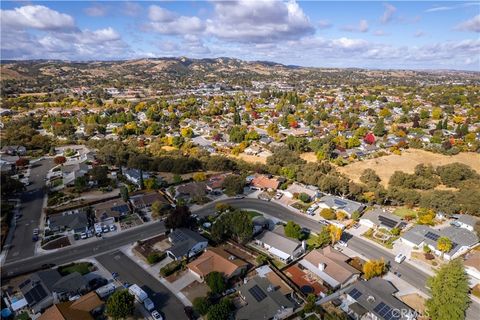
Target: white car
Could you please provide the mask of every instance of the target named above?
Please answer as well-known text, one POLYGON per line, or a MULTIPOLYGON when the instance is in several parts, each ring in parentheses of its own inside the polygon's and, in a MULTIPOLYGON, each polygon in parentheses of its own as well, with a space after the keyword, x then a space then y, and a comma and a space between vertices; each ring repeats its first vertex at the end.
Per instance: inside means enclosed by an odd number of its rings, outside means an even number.
POLYGON ((406 256, 404 254, 400 253, 399 254, 395 256, 395 262, 399 263, 399 264, 403 262, 406 258, 406 256))
POLYGON ((163 318, 160 313, 156 310, 155 310, 151 312, 151 315, 153 319, 158 320, 163 320, 163 318))
POLYGON ((109 230, 113 232, 116 231, 116 226, 112 224, 112 225, 109 226, 109 230))
POLYGON ((81 239, 87 239, 88 235, 87 237, 87 233, 83 232, 81 234, 81 239))
POLYGON ((338 245, 345 247, 349 246, 348 245, 345 241, 340 240, 339 242, 338 240, 338 245))

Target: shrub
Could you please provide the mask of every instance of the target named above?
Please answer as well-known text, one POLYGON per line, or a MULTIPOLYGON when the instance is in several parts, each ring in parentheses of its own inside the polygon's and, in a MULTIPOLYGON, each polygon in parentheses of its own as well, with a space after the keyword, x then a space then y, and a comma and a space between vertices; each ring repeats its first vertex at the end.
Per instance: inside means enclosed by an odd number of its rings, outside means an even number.
POLYGON ((210 307, 211 307, 211 303, 209 299, 205 297, 198 297, 193 300, 193 307, 196 312, 203 316, 207 314, 210 307))
POLYGON ((152 265, 153 264, 160 262, 162 260, 166 257, 166 253, 151 252, 147 257, 147 262, 152 265))
POLYGON ((170 275, 179 270, 182 268, 182 262, 180 261, 172 261, 172 262, 166 265, 160 269, 160 272, 161 276, 165 277, 170 275))
POLYGON ((344 212, 340 211, 337 211, 336 214, 336 219, 340 221, 344 220, 347 216, 344 212))
POLYGON ((333 209, 327 208, 325 208, 321 210, 320 215, 324 218, 328 220, 332 220, 336 218, 335 211, 333 209))

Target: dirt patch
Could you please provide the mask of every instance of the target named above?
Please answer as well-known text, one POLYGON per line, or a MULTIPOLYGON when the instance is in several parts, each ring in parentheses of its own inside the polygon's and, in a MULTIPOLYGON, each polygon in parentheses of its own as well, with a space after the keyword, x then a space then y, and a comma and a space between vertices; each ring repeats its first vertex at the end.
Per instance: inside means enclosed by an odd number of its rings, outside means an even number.
POLYGON ((235 156, 233 157, 238 158, 245 161, 249 163, 257 163, 266 164, 267 158, 268 157, 264 157, 253 155, 248 155, 244 153, 242 153, 237 156, 235 156))
POLYGON ((479 173, 480 173, 480 154, 472 153, 462 153, 452 156, 443 155, 416 149, 412 149, 403 151, 402 155, 390 155, 378 158, 361 161, 350 164, 343 167, 338 167, 337 170, 346 175, 355 182, 360 182, 359 178, 365 169, 370 168, 374 170, 380 177, 383 185, 387 186, 389 180, 395 171, 402 171, 410 174, 414 173, 415 166, 419 164, 431 164, 436 167, 456 162, 466 164, 479 173))
POLYGON ((425 298, 416 293, 411 294, 405 295, 400 297, 401 302, 402 301, 410 307, 421 314, 425 314, 426 308, 425 306, 426 300, 425 298))
POLYGON ((301 153, 300 158, 308 162, 317 162, 318 160, 316 154, 313 152, 312 152, 301 153))
POLYGON ((69 241, 68 237, 64 236, 54 240, 50 241, 41 247, 45 250, 49 250, 56 249, 64 247, 71 245, 70 241, 69 241))
POLYGON ((193 302, 194 299, 198 297, 204 297, 208 294, 209 290, 208 286, 203 282, 203 283, 197 282, 199 281, 195 281, 190 284, 181 290, 182 293, 186 296, 189 301, 193 302))

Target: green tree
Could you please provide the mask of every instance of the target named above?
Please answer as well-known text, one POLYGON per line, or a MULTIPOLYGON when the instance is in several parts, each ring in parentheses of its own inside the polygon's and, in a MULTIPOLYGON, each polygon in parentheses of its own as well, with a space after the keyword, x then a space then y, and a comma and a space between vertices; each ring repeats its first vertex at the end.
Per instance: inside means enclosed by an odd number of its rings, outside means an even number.
POLYGON ((207 319, 210 320, 226 320, 230 319, 233 306, 232 302, 229 299, 225 298, 220 301, 220 302, 216 304, 211 307, 210 308, 207 314, 207 319))
POLYGON ((127 202, 129 198, 128 188, 126 186, 122 186, 120 189, 120 194, 122 198, 125 202, 127 202))
POLYGON ((298 199, 305 203, 311 202, 310 201, 310 196, 308 194, 304 193, 300 193, 298 197, 298 199))
POLYGON ((386 132, 384 121, 384 119, 383 118, 379 118, 376 123, 373 129, 373 134, 374 132, 375 136, 384 136, 386 132))
POLYGON ((427 286, 429 289, 431 298, 427 301, 426 305, 429 317, 436 320, 461 320, 465 319, 465 312, 470 303, 468 277, 465 272, 463 264, 460 259, 456 259, 443 266, 438 270, 436 275, 427 280, 427 286))
POLYGON ((234 195, 243 193, 245 184, 245 179, 240 176, 231 174, 226 177, 225 178, 222 184, 222 186, 225 190, 224 191, 228 196, 232 196, 234 195))
POLYGON ((315 305, 316 300, 316 296, 313 294, 308 294, 307 299, 306 297, 306 302, 304 306, 304 311, 307 313, 309 313, 315 310, 316 304, 315 305))
POLYGON ((222 273, 215 271, 209 273, 206 277, 206 282, 212 293, 217 294, 219 294, 226 290, 226 285, 225 280, 222 274, 222 273))
POLYGON ((289 237, 297 239, 301 239, 303 236, 301 226, 292 221, 288 221, 284 228, 285 235, 289 237))
POLYGON ((158 180, 154 177, 143 180, 145 181, 144 182, 144 185, 147 190, 155 190, 159 188, 157 181, 158 180))
POLYGON ((134 303, 134 296, 130 294, 127 290, 121 290, 113 293, 108 299, 106 305, 106 314, 110 317, 114 319, 122 319, 132 316, 135 308, 134 303))
POLYGON ((201 315, 203 315, 202 316, 207 314, 210 307, 211 307, 211 303, 209 299, 205 297, 198 297, 196 298, 195 298, 192 304, 195 311, 201 315))

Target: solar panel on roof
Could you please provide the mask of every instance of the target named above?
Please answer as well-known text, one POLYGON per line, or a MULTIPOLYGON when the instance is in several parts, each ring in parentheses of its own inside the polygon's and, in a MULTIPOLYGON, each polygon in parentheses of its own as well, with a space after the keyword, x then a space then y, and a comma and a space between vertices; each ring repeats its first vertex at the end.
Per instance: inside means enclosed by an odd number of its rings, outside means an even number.
POLYGON ((35 304, 39 302, 44 299, 47 295, 46 291, 44 289, 41 285, 38 285, 34 287, 25 294, 25 297, 28 303, 31 305, 35 304))
POLYGON ((349 294, 353 299, 357 299, 363 294, 360 291, 355 288, 353 288, 349 293, 349 294))
POLYGON ((427 232, 425 236, 426 238, 431 240, 436 241, 439 239, 439 235, 436 234, 431 232, 427 232))
POLYGON ((128 206, 124 205, 120 205, 122 206, 118 206, 112 207, 112 209, 110 210, 114 211, 123 212, 127 212, 128 210, 128 206))
POLYGON ((339 206, 346 206, 347 204, 346 202, 336 199, 334 199, 334 203, 339 206))
POLYGON ((265 293, 263 291, 258 285, 254 285, 253 287, 248 290, 252 296, 256 299, 257 302, 259 302, 266 298, 267 297, 265 293))
POLYGON ((19 286, 20 290, 21 289, 30 283, 32 281, 29 279, 25 280, 27 281, 22 282, 19 286))
POLYGON ((380 215, 378 218, 382 224, 390 228, 394 228, 397 224, 397 222, 396 221, 386 217, 380 215))

